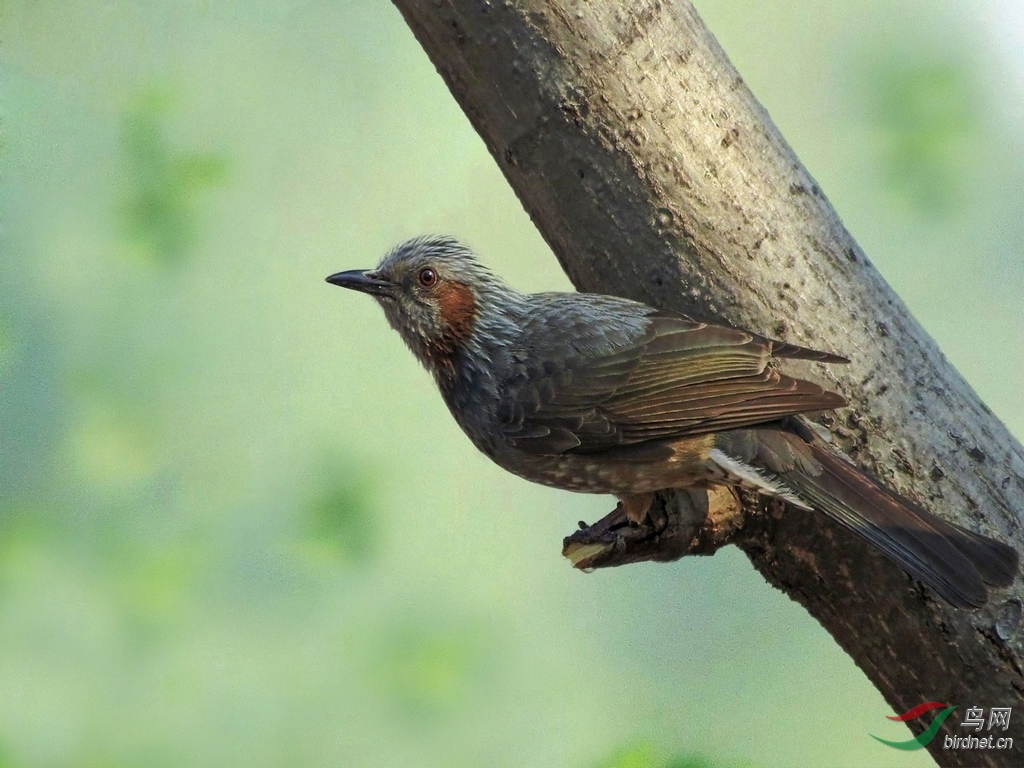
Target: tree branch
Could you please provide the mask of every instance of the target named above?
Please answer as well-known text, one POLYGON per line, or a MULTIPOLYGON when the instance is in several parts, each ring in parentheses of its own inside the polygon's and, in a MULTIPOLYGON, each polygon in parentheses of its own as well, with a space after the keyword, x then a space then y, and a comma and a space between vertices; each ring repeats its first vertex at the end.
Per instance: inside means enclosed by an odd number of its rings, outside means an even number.
MULTIPOLYGON (((1024 509, 1024 451, 965 383, 873 267, 687 1, 527 0, 515 3, 493 0, 394 0, 578 290, 624 296, 845 355, 854 363, 829 370, 812 363, 786 364, 787 371, 822 383, 848 397, 851 406, 823 418, 842 450, 897 490, 953 521, 1024 548, 1017 511, 1024 509)), ((898 713, 929 699, 969 706, 1011 706, 1024 696, 1024 635, 1021 628, 1022 584, 995 593, 987 609, 971 612, 949 608, 855 536, 821 516, 747 497, 737 519, 719 497, 704 528, 697 529, 693 512, 677 513, 670 498, 662 531, 646 542, 628 540, 605 552, 612 560, 661 559, 737 542, 765 578, 806 607, 856 661, 898 713)), ((928 748, 942 764, 1022 762, 1024 731, 1018 730, 1016 752, 942 751, 942 733, 959 734, 953 717, 928 748)), ((619 532, 607 518, 604 527, 573 535, 580 546, 607 546, 619 532)), ((589 567, 602 564, 581 556, 570 536, 566 553, 589 567)))

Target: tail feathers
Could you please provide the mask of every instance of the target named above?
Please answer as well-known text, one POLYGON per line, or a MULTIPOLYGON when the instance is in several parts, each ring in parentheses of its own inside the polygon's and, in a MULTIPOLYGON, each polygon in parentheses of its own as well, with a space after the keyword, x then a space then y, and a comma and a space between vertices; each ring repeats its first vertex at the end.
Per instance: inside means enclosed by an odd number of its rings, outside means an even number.
POLYGON ((1019 556, 1017 551, 1003 542, 981 535, 955 524, 945 523, 955 530, 961 536, 957 540, 957 545, 965 556, 971 561, 987 584, 999 587, 1010 586, 1015 580, 1019 565, 1019 556))
POLYGON ((788 485, 817 508, 861 535, 911 574, 932 588, 953 605, 960 607, 980 607, 989 600, 986 585, 1007 586, 1014 580, 1018 565, 1018 552, 1005 544, 944 521, 885 487, 844 460, 825 445, 810 446, 823 471, 815 476, 798 470, 782 473, 788 485))

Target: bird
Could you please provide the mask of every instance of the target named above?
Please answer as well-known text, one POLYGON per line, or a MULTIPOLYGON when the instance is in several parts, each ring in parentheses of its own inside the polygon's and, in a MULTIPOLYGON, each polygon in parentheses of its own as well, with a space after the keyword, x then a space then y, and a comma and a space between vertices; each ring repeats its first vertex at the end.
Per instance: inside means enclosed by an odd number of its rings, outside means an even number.
POLYGON ((632 525, 644 523, 656 492, 669 489, 744 487, 803 509, 819 511, 853 531, 955 607, 978 608, 987 602, 990 588, 1011 585, 1018 569, 1018 553, 1006 544, 947 521, 902 496, 856 466, 821 435, 804 414, 844 407, 846 399, 816 384, 781 373, 777 361, 793 359, 845 364, 848 359, 616 296, 577 292, 520 293, 491 271, 469 247, 449 236, 422 236, 396 245, 374 269, 341 271, 325 278, 331 284, 371 295, 382 308, 387 321, 432 376, 452 416, 477 449, 507 471, 533 482, 575 492, 614 495, 632 525))

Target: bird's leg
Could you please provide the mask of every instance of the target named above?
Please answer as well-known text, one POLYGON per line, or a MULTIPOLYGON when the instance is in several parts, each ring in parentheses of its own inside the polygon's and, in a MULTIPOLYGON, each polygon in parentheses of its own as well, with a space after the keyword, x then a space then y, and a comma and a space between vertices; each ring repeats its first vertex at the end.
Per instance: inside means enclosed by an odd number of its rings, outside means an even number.
POLYGON ((648 514, 654 499, 654 493, 641 493, 628 495, 619 496, 619 503, 622 510, 630 522, 636 526, 640 525, 648 518, 648 514))
POLYGON ((668 516, 663 504, 654 505, 655 493, 642 493, 620 496, 615 509, 592 526, 580 521, 580 530, 563 540, 563 554, 578 568, 589 570, 594 562, 609 559, 632 558, 634 552, 643 551, 645 544, 651 545, 668 526, 668 516))
POLYGON ((576 545, 598 545, 599 549, 611 547, 621 550, 626 544, 626 540, 639 540, 656 532, 650 524, 645 524, 645 520, 652 522, 647 516, 654 498, 653 494, 640 494, 619 499, 615 509, 599 521, 589 525, 584 521, 579 521, 579 530, 564 540, 567 546, 570 540, 576 545))
MULTIPOLYGON (((690 554, 709 554, 730 540, 727 535, 709 535, 720 530, 717 523, 707 537, 700 536, 709 520, 709 492, 699 489, 672 491, 656 504, 649 494, 637 494, 620 500, 615 510, 591 526, 581 524, 581 528, 563 540, 563 555, 577 568, 585 571, 643 561, 668 561, 690 554), (647 496, 644 518, 638 523, 630 520, 630 510, 635 514, 644 501, 647 496)), ((717 513, 722 505, 716 494, 716 503, 710 507, 717 513)), ((735 506, 732 493, 725 489, 725 493, 735 506)))

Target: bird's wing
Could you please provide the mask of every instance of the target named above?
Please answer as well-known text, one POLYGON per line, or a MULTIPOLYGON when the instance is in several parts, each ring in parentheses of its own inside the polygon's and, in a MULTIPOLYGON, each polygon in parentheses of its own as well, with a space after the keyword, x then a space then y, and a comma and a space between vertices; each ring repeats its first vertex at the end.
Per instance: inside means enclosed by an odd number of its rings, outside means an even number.
POLYGON ((506 439, 517 448, 535 454, 587 453, 613 451, 680 438, 759 424, 794 414, 840 407, 846 400, 812 383, 785 376, 768 365, 771 357, 798 357, 839 362, 843 358, 757 337, 741 330, 696 322, 680 315, 647 309, 648 315, 625 332, 619 327, 609 334, 599 314, 574 325, 575 337, 560 341, 558 349, 547 349, 538 339, 551 338, 542 332, 532 332, 526 348, 532 348, 505 386, 497 418, 506 439))

